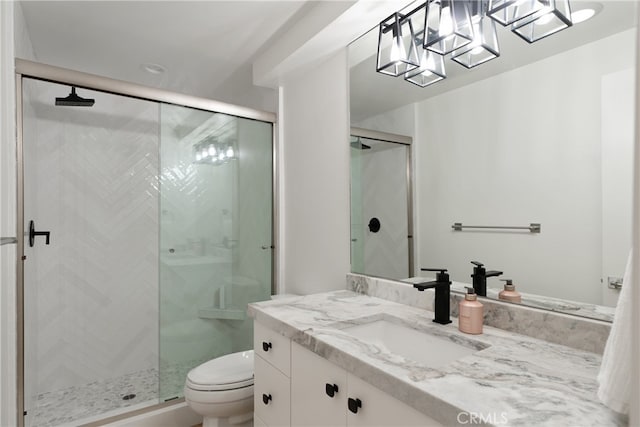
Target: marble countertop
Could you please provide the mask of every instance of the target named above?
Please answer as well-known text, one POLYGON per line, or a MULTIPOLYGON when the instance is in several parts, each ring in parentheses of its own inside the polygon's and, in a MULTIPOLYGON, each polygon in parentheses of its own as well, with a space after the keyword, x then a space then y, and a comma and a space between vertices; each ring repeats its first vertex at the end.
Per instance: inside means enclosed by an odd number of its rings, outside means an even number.
POLYGON ((596 396, 597 384, 596 378, 601 360, 598 354, 582 351, 486 326, 482 335, 467 335, 457 330, 457 318, 449 326, 432 323, 433 312, 346 290, 249 304, 249 315, 265 326, 287 337, 418 410, 446 425, 466 425, 471 414, 482 417, 488 424, 518 426, 625 426, 628 420, 601 404, 596 396), (341 329, 381 319, 389 320, 476 349, 475 353, 435 369, 391 353, 369 342, 359 340, 341 329))

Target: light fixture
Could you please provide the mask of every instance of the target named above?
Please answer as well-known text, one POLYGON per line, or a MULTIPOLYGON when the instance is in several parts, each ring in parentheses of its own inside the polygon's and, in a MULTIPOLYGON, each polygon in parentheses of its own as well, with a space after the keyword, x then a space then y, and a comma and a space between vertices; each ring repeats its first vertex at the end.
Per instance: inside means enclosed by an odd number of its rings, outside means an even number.
POLYGON ((571 20, 574 25, 585 21, 592 18, 596 15, 602 11, 603 5, 597 2, 579 2, 577 5, 573 3, 571 10, 571 20))
POLYGON ((377 61, 377 71, 381 73, 393 76, 398 76, 403 74, 408 70, 412 69, 419 66, 417 50, 415 43, 415 37, 411 20, 401 14, 396 12, 380 23, 379 30, 377 61))
POLYGON ((444 56, 432 51, 422 48, 422 37, 416 37, 416 42, 420 56, 420 66, 405 73, 404 79, 409 82, 421 87, 425 87, 446 78, 446 74, 444 62, 444 56))
POLYGON ((495 21, 486 15, 489 0, 479 0, 474 2, 471 10, 474 30, 474 37, 472 42, 465 46, 453 52, 451 59, 469 69, 496 58, 500 55, 497 35, 495 21))
POLYGON ((504 26, 506 26, 525 18, 526 18, 546 7, 545 0, 489 0, 488 5, 487 15, 497 22, 504 26))
MULTIPOLYGON (((423 87, 428 86, 446 78, 444 56, 450 54, 452 60, 469 69, 501 56, 495 23, 511 26, 511 31, 528 42, 532 43, 573 25, 579 19, 583 19, 577 12, 572 15, 569 0, 428 0, 407 14, 396 12, 380 23, 378 44, 377 71, 397 77, 402 74, 407 82, 423 87), (425 28, 413 33, 414 23, 423 22, 425 28)), ((597 14, 603 5, 590 2, 582 7, 594 9, 597 14)), ((595 13, 583 12, 587 18, 595 13)))
POLYGON ((216 138, 210 136, 193 145, 194 163, 220 165, 227 163, 227 162, 236 158, 236 154, 232 142, 225 141, 227 142, 220 141, 216 138))
POLYGON ((569 27, 572 26, 571 15, 571 10, 569 0, 540 0, 545 3, 545 7, 528 17, 516 22, 512 26, 512 32, 513 32, 528 42, 532 43, 569 27))
POLYGON ((426 7, 424 37, 424 47, 429 50, 444 55, 448 54, 461 47, 472 42, 473 38, 473 27, 469 10, 469 4, 471 0, 431 0, 426 3, 426 7))
POLYGON ((594 9, 586 8, 588 9, 582 9, 571 13, 571 20, 573 24, 577 24, 585 21, 593 17, 596 13, 594 9))

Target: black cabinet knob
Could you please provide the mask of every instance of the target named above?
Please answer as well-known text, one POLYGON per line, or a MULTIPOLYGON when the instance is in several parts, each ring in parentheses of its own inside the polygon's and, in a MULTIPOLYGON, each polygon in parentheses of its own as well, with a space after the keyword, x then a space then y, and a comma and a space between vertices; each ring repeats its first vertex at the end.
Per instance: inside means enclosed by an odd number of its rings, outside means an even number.
POLYGON ((263 342, 262 345, 264 351, 267 352, 272 348, 272 346, 271 342, 263 342))
POLYGON ((348 408, 352 413, 357 414, 359 408, 362 408, 362 403, 360 399, 356 398, 357 399, 349 398, 348 401, 348 408))
POLYGON ((262 397, 263 403, 266 405, 268 405, 271 400, 272 402, 272 398, 271 394, 267 395, 268 394, 263 394, 262 397))
POLYGON ((334 384, 326 383, 325 390, 326 394, 330 397, 333 398, 334 396, 338 391, 339 390, 338 385, 334 384))

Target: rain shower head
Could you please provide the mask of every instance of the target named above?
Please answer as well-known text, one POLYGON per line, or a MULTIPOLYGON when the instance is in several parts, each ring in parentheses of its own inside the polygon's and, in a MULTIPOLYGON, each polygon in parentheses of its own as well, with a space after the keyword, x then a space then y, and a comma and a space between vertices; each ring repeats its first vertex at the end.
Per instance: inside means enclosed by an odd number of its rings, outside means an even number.
POLYGON ((73 85, 71 92, 68 96, 64 98, 56 97, 55 104, 57 106, 71 106, 90 107, 94 105, 95 101, 94 99, 84 98, 81 97, 76 94, 76 89, 73 85))

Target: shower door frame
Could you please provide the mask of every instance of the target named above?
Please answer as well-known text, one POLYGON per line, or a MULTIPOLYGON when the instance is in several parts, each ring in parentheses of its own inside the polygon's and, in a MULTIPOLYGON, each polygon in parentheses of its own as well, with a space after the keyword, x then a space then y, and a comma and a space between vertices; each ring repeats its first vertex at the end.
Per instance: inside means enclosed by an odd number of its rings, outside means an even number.
MULTIPOLYGON (((17 240, 16 273, 17 287, 16 292, 17 354, 17 415, 18 427, 24 427, 25 406, 24 385, 25 370, 24 359, 24 262, 26 258, 24 254, 24 169, 23 146, 23 78, 27 78, 75 86, 81 88, 105 92, 110 94, 190 108, 264 122, 272 124, 272 210, 271 233, 271 294, 275 294, 278 288, 276 283, 278 254, 278 172, 277 115, 273 113, 208 99, 178 93, 54 66, 16 58, 15 64, 16 112, 16 129, 17 193, 17 240)), ((184 397, 104 419, 90 425, 107 422, 111 422, 136 414, 148 412, 184 402, 184 397)))
POLYGON ((414 252, 413 229, 413 188, 412 155, 412 148, 413 138, 409 136, 377 131, 355 127, 350 127, 350 135, 363 138, 402 145, 407 146, 406 163, 407 206, 407 228, 408 250, 408 267, 409 277, 414 276, 414 252))

